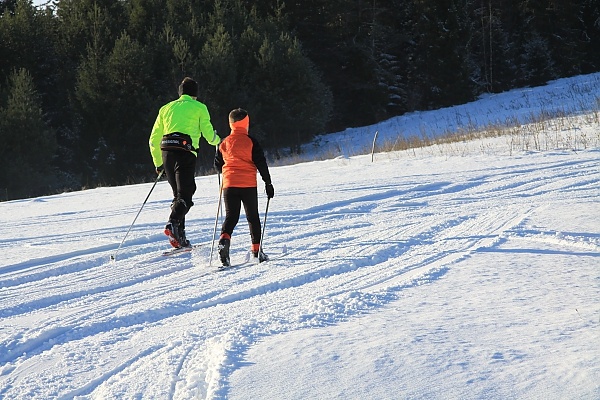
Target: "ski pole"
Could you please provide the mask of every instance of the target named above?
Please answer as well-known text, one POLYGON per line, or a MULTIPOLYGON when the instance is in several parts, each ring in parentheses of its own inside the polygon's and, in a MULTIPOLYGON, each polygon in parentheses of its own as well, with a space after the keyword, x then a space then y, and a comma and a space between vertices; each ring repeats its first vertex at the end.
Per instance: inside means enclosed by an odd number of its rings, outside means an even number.
MULTIPOLYGON (((218 172, 218 179, 219 187, 222 187, 221 180, 221 174, 222 173, 218 172)), ((222 203, 220 202, 219 201, 220 205, 220 211, 222 217, 223 214, 222 203)))
MULTIPOLYGON (((218 175, 218 182, 220 188, 221 186, 221 173, 218 169, 217 171, 218 175)), ((217 158, 219 149, 219 145, 215 146, 215 159, 217 158)), ((221 204, 220 209, 221 215, 223 215, 222 205, 221 204)), ((214 130, 215 134, 217 133, 216 129, 215 131, 214 130)))
POLYGON ((155 187, 158 182, 162 176, 164 171, 164 170, 165 169, 161 170, 158 176, 150 190, 143 203, 134 219, 127 232, 117 249, 113 255, 111 255, 111 261, 115 261, 116 260, 116 256, 127 237, 131 229, 135 223, 141 212, 146 203, 155 187))
POLYGON ((212 266, 212 261, 214 246, 214 244, 217 228, 219 216, 219 212, 221 208, 222 193, 223 189, 222 183, 220 183, 219 196, 217 211, 217 216, 216 214, 214 229, 212 238, 211 242, 211 249, 209 263, 209 267, 212 266))
POLYGON ((259 248, 259 258, 262 251, 262 248, 264 236, 266 228, 267 215, 270 201, 270 198, 267 199, 266 207, 261 235, 260 243, 259 248))

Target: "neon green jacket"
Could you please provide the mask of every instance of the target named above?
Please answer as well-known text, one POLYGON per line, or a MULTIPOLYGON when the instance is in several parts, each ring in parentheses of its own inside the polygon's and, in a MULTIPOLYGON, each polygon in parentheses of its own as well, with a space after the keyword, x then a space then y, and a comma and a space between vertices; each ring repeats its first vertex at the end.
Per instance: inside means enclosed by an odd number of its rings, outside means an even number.
MULTIPOLYGON (((215 132, 210 120, 210 116, 206 105, 185 94, 179 98, 165 105, 160 109, 149 139, 149 145, 151 154, 155 167, 159 167, 163 164, 160 143, 163 136, 168 134, 177 132, 189 135, 192 140, 192 145, 196 150, 199 146, 200 136, 204 137, 209 144, 216 146, 220 143, 221 139, 215 132)), ((197 156, 196 151, 191 152, 197 156)))

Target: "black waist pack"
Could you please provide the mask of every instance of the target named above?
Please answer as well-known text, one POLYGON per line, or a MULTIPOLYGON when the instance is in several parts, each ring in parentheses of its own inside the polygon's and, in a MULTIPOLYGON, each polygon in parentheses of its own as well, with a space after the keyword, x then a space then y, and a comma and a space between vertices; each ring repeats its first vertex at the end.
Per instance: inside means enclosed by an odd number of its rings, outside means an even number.
POLYGON ((192 145, 192 141, 190 136, 186 134, 177 132, 166 135, 164 135, 161 140, 160 147, 161 150, 172 150, 191 151, 195 151, 192 145))

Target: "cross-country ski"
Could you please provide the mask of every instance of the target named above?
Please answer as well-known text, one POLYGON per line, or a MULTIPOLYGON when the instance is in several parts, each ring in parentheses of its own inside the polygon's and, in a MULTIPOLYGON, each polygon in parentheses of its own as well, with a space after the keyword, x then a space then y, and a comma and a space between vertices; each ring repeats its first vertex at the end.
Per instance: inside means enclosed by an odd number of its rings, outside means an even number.
POLYGON ((191 252, 195 249, 197 249, 202 247, 205 245, 200 244, 198 245, 190 245, 183 247, 173 248, 162 252, 162 255, 167 257, 172 256, 174 256, 191 252))

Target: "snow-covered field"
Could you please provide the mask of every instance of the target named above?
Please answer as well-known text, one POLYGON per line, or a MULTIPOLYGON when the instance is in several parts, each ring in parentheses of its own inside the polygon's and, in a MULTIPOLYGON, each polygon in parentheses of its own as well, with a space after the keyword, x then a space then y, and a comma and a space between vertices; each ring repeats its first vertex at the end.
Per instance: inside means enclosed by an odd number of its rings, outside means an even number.
MULTIPOLYGON (((507 150, 505 137, 463 144, 460 154, 443 148, 391 153, 351 157, 271 168, 276 194, 270 203, 264 247, 273 260, 254 266, 243 262, 250 240, 243 215, 232 239, 232 260, 240 266, 218 273, 208 263, 217 206, 217 176, 197 177, 198 191, 187 221, 189 239, 206 245, 189 254, 168 258, 160 255, 169 246, 162 232, 171 198, 168 183, 159 181, 113 263, 111 259, 153 184, 97 189, 0 203, 0 351, 0 399, 587 399, 600 399, 600 149, 597 145, 583 149, 560 148, 542 152, 507 150)), ((597 138, 599 125, 578 125, 579 132, 597 138)), ((267 199, 261 194, 260 207, 263 215, 267 199)))

